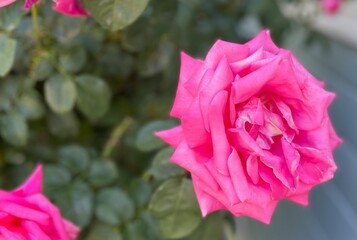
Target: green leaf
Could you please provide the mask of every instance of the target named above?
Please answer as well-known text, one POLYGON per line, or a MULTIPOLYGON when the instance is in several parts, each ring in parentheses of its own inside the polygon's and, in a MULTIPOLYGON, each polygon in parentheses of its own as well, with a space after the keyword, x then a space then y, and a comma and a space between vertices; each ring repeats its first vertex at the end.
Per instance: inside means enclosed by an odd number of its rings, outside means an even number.
POLYGON ((147 172, 154 177, 156 179, 161 180, 176 176, 180 174, 184 171, 182 168, 177 165, 172 163, 169 159, 172 155, 174 153, 174 149, 170 147, 168 147, 159 151, 155 156, 153 160, 150 168, 147 172))
POLYGON ((140 216, 141 217, 137 218, 133 221, 132 221, 125 226, 124 237, 124 239, 129 240, 157 240, 161 239, 158 227, 157 221, 147 212, 143 212, 140 216))
POLYGON ((79 131, 79 123, 75 115, 71 112, 66 112, 68 113, 60 114, 50 113, 48 117, 48 126, 50 133, 58 137, 62 138, 66 138, 70 137, 77 136, 79 131))
POLYGON ((104 115, 108 109, 110 105, 111 93, 109 88, 105 81, 95 76, 89 75, 83 75, 78 77, 77 77, 75 81, 77 86, 78 94, 77 101, 77 105, 80 111, 87 117, 92 120, 95 120, 104 115))
POLYGON ((34 119, 38 119, 42 117, 44 113, 45 110, 43 105, 38 96, 38 94, 34 93, 26 93, 28 94, 21 95, 17 102, 16 103, 16 108, 19 113, 26 118, 31 120, 34 119))
POLYGON ((173 44, 167 41, 161 41, 157 49, 153 49, 152 51, 142 53, 139 60, 138 65, 138 71, 140 75, 144 77, 148 77, 158 73, 164 69, 170 62, 174 49, 174 48, 173 44))
POLYGON ((100 160, 101 161, 94 162, 91 167, 89 173, 89 180, 92 185, 96 187, 102 187, 112 183, 118 178, 118 172, 116 167, 114 163, 113 162, 100 160))
POLYGON ((0 76, 2 77, 6 75, 9 72, 13 65, 15 57, 16 51, 16 41, 10 38, 5 35, 0 35, 0 76))
POLYGON ((7 29, 5 30, 11 31, 15 29, 20 23, 23 17, 26 13, 27 12, 22 10, 23 2, 21 1, 16 1, 16 2, 11 4, 11 5, 1 8, 0 9, 0 28, 7 29))
POLYGON ((184 179, 170 179, 163 183, 156 191, 152 197, 149 207, 149 209, 154 216, 160 220, 160 227, 162 234, 165 238, 174 239, 185 237, 197 228, 201 220, 201 216, 191 181, 184 179))
POLYGON ((44 184, 45 192, 50 193, 54 191, 56 191, 60 188, 62 188, 71 181, 71 175, 69 171, 65 168, 63 166, 55 165, 45 165, 44 170, 44 184))
POLYGON ((64 217, 70 220, 77 225, 81 227, 87 226, 89 224, 93 214, 93 193, 91 189, 87 183, 81 181, 77 181, 69 185, 65 189, 61 189, 61 193, 57 197, 56 202, 60 208, 62 213, 64 217))
POLYGON ((45 82, 45 97, 48 104, 53 111, 57 113, 64 113, 69 111, 73 108, 76 98, 77 93, 76 92, 76 86, 71 80, 67 79, 60 75, 55 75, 45 82))
POLYGON ((28 136, 28 127, 25 118, 18 113, 14 112, 10 112, 10 113, 0 117, 0 133, 3 139, 7 141, 10 144, 18 147, 25 146, 27 142, 28 136))
POLYGON ((72 173, 76 174, 86 170, 85 169, 89 166, 90 158, 88 152, 82 147, 78 145, 69 145, 59 149, 58 156, 59 154, 59 160, 61 164, 62 164, 69 169, 72 173))
POLYGON ((52 74, 54 69, 48 58, 44 58, 42 57, 36 64, 31 76, 35 79, 38 80, 42 80, 47 78, 52 74))
POLYGON ((149 0, 101 0, 101 1, 83 0, 84 4, 86 8, 90 13, 93 18, 97 21, 104 27, 114 31, 122 29, 134 22, 142 13, 146 7, 149 0))
POLYGON ((165 145, 165 143, 159 138, 154 135, 155 132, 161 130, 168 129, 173 127, 177 124, 173 121, 164 121, 160 120, 158 121, 154 121, 147 124, 142 127, 139 132, 136 139, 136 146, 139 150, 144 151, 149 151, 160 148, 161 147, 165 145))
POLYGON ((85 65, 86 61, 86 54, 85 50, 81 47, 77 46, 73 46, 62 53, 59 58, 59 62, 63 69, 64 69, 69 72, 73 73, 77 72, 85 65))
POLYGON ((98 219, 108 224, 113 225, 118 225, 133 218, 135 211, 133 202, 125 192, 118 188, 107 188, 109 189, 104 189, 99 192, 96 199, 96 203, 95 214, 98 219))
POLYGON ((179 240, 196 240, 217 239, 224 239, 223 236, 223 220, 220 214, 216 213, 214 213, 209 215, 205 218, 201 222, 198 228, 195 230, 188 236, 179 240))
POLYGON ((129 192, 130 196, 134 199, 136 205, 140 207, 144 207, 149 201, 151 196, 152 190, 152 189, 151 185, 146 182, 138 180, 132 182, 129 188, 129 192))
POLYGON ((90 228, 90 232, 89 232, 87 240, 121 240, 123 239, 119 231, 119 229, 115 228, 112 227, 112 226, 104 224, 105 223, 96 222, 93 227, 90 228))

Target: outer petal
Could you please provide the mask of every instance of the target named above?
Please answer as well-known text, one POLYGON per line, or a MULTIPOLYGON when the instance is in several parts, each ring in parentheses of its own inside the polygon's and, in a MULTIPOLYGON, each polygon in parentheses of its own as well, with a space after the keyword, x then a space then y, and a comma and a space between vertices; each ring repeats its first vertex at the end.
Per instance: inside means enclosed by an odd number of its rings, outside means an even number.
POLYGON ((70 222, 64 219, 63 221, 65 229, 65 230, 67 233, 69 240, 72 240, 77 239, 78 234, 79 236, 80 230, 77 226, 76 226, 70 222))
POLYGON ((231 207, 230 210, 232 212, 237 214, 235 215, 243 215, 251 217, 256 219, 264 223, 269 224, 271 220, 271 218, 273 214, 278 202, 277 200, 272 200, 274 201, 269 202, 269 204, 264 207, 258 206, 247 202, 239 204, 236 205, 231 207))
POLYGON ((217 40, 210 50, 209 51, 205 59, 205 64, 210 67, 212 68, 216 68, 216 67, 223 56, 226 56, 228 62, 235 62, 247 57, 249 54, 249 50, 247 46, 234 43, 228 42, 221 40, 217 40))
POLYGON ((29 238, 29 240, 40 240, 38 239, 45 240, 52 240, 37 224, 31 221, 23 221, 22 224, 23 228, 27 231, 27 234, 29 238))
POLYGON ((0 239, 3 240, 3 239, 6 240, 27 240, 25 236, 19 231, 11 231, 4 226, 0 226, 0 239), (5 238, 2 238, 3 237, 5 238))
MULTIPOLYGON (((191 104, 193 100, 194 96, 190 92, 190 91, 185 88, 184 84, 194 77, 194 81, 200 81, 203 75, 205 69, 202 69, 203 63, 202 61, 193 58, 181 51, 181 64, 179 81, 173 106, 171 110, 170 115, 176 117, 181 117, 187 109, 191 104), (197 77, 197 73, 201 70, 203 74, 197 77)), ((200 82, 197 82, 197 88, 200 82)))
POLYGON ((19 196, 28 196, 39 193, 42 193, 42 180, 43 176, 42 171, 42 165, 38 165, 35 170, 25 183, 15 190, 14 189, 13 193, 19 196))
POLYGON ((243 45, 247 46, 249 48, 249 52, 251 53, 256 52, 259 48, 263 47, 264 50, 274 54, 276 54, 279 52, 279 48, 275 45, 270 36, 270 31, 268 30, 263 30, 254 38, 248 42, 243 45))
POLYGON ((155 135, 161 138, 166 142, 172 146, 176 148, 180 143, 183 139, 183 131, 181 126, 178 126, 171 129, 157 132, 156 131, 155 135))
POLYGON ((295 195, 288 197, 288 199, 304 206, 307 206, 309 202, 309 197, 307 191, 306 193, 298 194, 300 195, 295 195))
POLYGON ((3 7, 8 5, 16 1, 17 0, 0 0, 0 7, 3 7))
POLYGON ((32 204, 36 206, 41 210, 49 215, 51 219, 51 221, 53 225, 54 234, 59 238, 57 239, 66 240, 72 240, 69 236, 65 228, 65 225, 59 210, 47 199, 41 194, 37 194, 32 196, 28 198, 28 201, 32 204))
MULTIPOLYGON (((215 97, 219 92, 229 88, 233 80, 233 75, 228 63, 227 59, 224 55, 220 61, 214 74, 212 78, 203 89, 201 89, 199 96, 200 105, 203 118, 207 131, 210 131, 208 116, 211 108, 210 104, 215 97)), ((221 109, 217 114, 224 115, 223 111, 226 109, 221 109)), ((221 108, 225 108, 225 104, 223 107, 221 108)), ((227 99, 224 101, 227 102, 227 99)))
POLYGON ((53 9, 63 14, 71 16, 89 16, 89 14, 85 9, 82 4, 80 0, 54 0, 55 4, 53 7, 53 9))
POLYGON ((187 142, 188 146, 192 148, 205 144, 210 141, 209 136, 209 134, 206 129, 204 125, 203 117, 201 111, 198 98, 197 97, 183 116, 181 120, 184 137, 187 142))
POLYGON ((26 0, 24 5, 23 8, 23 9, 28 10, 30 9, 33 4, 38 4, 36 3, 40 2, 40 0, 26 0))
POLYGON ((204 161, 197 161, 196 158, 195 154, 191 148, 189 148, 185 142, 181 142, 181 143, 177 148, 175 152, 171 157, 170 160, 175 163, 187 170, 189 171, 203 181, 214 190, 218 190, 220 188, 219 187, 216 181, 205 166, 206 165, 199 163, 204 161))
POLYGON ((2 211, 11 214, 11 215, 21 219, 26 219, 31 221, 38 222, 44 225, 48 225, 50 224, 50 220, 49 215, 41 211, 29 208, 30 207, 23 206, 15 203, 9 202, 0 202, 0 211, 2 211))
POLYGON ((241 78, 237 78, 233 83, 232 89, 233 99, 234 103, 237 104, 245 101, 259 93, 266 84, 270 80, 275 78, 277 74, 277 70, 281 67, 281 63, 282 59, 279 57, 277 57, 264 66, 257 70, 241 78))
POLYGON ((227 165, 227 161, 229 156, 231 152, 231 148, 226 135, 225 128, 226 130, 225 123, 224 114, 226 111, 227 99, 228 93, 225 91, 220 91, 214 98, 211 104, 210 109, 209 116, 208 114, 209 120, 209 125, 211 130, 211 134, 213 149, 213 153, 214 162, 218 172, 226 176, 229 176, 229 173, 227 165))
POLYGON ((192 176, 192 180, 197 198, 199 203, 200 207, 203 217, 207 216, 210 213, 218 210, 222 210, 225 209, 224 205, 223 205, 213 197, 205 192, 206 191, 202 190, 201 185, 202 184, 198 177, 196 177, 193 173, 192 176))
POLYGON ((241 202, 245 202, 248 198, 249 200, 251 195, 251 190, 245 173, 243 169, 243 166, 240 158, 238 154, 235 149, 232 149, 232 151, 228 159, 228 165, 230 176, 232 180, 234 188, 241 202))

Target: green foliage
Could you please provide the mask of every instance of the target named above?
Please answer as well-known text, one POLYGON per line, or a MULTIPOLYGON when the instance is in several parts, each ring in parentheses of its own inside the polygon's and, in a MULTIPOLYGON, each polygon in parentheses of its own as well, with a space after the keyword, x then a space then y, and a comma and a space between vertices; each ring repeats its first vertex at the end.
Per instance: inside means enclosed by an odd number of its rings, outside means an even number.
POLYGON ((0 132, 2 137, 9 143, 14 146, 25 146, 27 142, 28 134, 28 128, 27 123, 24 117, 19 114, 15 112, 10 112, 5 115, 0 117, 0 132))
POLYGON ((45 82, 45 97, 47 102, 49 106, 54 112, 59 113, 64 113, 70 111, 74 106, 77 95, 76 88, 74 84, 71 80, 61 76, 62 75, 55 75, 45 82))
POLYGON ((97 218, 105 223, 112 225, 118 225, 130 220, 134 215, 134 205, 132 201, 129 197, 125 192, 118 188, 108 188, 100 191, 97 196, 96 200, 96 204, 95 213, 97 218))
POLYGON ((100 162, 94 162, 91 167, 89 171, 89 180, 91 184, 95 187, 101 187, 106 186, 116 180, 118 176, 118 173, 116 167, 113 163, 108 161, 104 162, 100 162))
POLYGON ((84 115, 90 119, 94 120, 104 115, 108 109, 110 104, 111 94, 110 90, 105 81, 97 77, 89 75, 81 75, 75 79, 75 81, 78 91, 77 105, 79 109, 84 115))
POLYGON ((0 68, 0 76, 2 77, 6 75, 8 73, 12 66, 14 61, 16 48, 16 41, 4 35, 0 35, 0 53, 1 51, 0 58, 0 63, 1 61, 0 68))
POLYGON ((171 121, 154 121, 149 123, 141 128, 136 139, 136 147, 142 151, 149 151, 157 149, 165 145, 163 141, 153 135, 157 131, 158 131, 174 127, 175 126, 175 122, 171 121))
POLYGON ((8 189, 14 187, 26 178, 35 165, 42 161, 44 168, 44 191, 47 197, 59 207, 62 215, 82 228, 80 239, 99 240, 142 240, 180 239, 184 240, 227 239, 227 223, 225 214, 213 214, 202 220, 188 173, 168 160, 174 150, 165 145, 163 141, 154 136, 154 132, 173 127, 180 124, 173 120, 166 120, 174 97, 179 71, 179 52, 183 50, 201 59, 217 38, 238 42, 252 37, 240 28, 246 18, 253 17, 262 26, 271 28, 275 38, 279 40, 289 26, 289 22, 283 19, 272 1, 252 0, 248 1, 196 0, 82 0, 92 17, 88 19, 63 16, 51 10, 52 1, 41 1, 37 18, 22 9, 23 0, 0 9, 0 187, 8 189))
POLYGON ((149 175, 155 178, 155 179, 162 180, 182 174, 184 172, 181 168, 174 164, 169 161, 169 159, 174 152, 174 148, 168 147, 159 151, 155 156, 152 161, 151 167, 149 169, 147 173, 149 175))
POLYGON ((193 188, 192 182, 186 179, 170 179, 163 183, 157 190, 152 197, 149 208, 153 215, 159 219, 161 232, 165 238, 174 239, 180 238, 185 236, 192 232, 199 224, 201 220, 201 216, 193 188))
POLYGON ((99 3, 98 1, 84 0, 85 6, 91 14, 102 26, 107 28, 113 31, 122 29, 129 25, 137 19, 144 10, 149 0, 101 0, 99 3))

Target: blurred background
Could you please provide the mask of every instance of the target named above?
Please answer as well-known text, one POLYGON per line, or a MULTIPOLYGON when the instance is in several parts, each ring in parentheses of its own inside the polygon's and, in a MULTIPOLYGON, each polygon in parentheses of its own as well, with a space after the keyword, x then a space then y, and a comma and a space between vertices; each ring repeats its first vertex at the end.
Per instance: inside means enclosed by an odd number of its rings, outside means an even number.
MULTIPOLYGON (((23 11, 21 0, 0 10, 0 188, 11 189, 20 184, 39 161, 45 164, 45 193, 61 210, 63 215, 82 228, 81 239, 100 240, 113 239, 154 240, 174 238, 188 240, 234 239, 243 240, 337 240, 357 240, 357 126, 357 0, 338 1, 341 7, 323 7, 321 0, 151 0, 139 18, 132 25, 111 31, 102 15, 91 18, 72 18, 61 15, 51 10, 52 1, 41 1, 36 14, 23 11), (168 117, 178 80, 179 52, 183 51, 198 58, 203 58, 216 39, 242 43, 252 38, 263 28, 270 28, 274 40, 279 46, 291 49, 295 55, 317 78, 326 82, 327 89, 338 94, 330 109, 330 115, 337 132, 344 141, 334 154, 338 169, 335 179, 312 190, 309 207, 304 207, 285 201, 279 204, 269 226, 244 217, 235 219, 229 214, 217 213, 202 221, 198 209, 178 209, 189 212, 190 220, 180 219, 170 225, 153 210, 159 195, 155 191, 158 186, 174 179, 181 179, 184 172, 167 161, 173 151, 152 135, 153 131, 173 126, 178 123, 168 117)), ((173 213, 173 199, 164 202, 173 213)), ((166 196, 176 196, 168 188, 166 196)), ((193 190, 188 188, 187 197, 193 190)), ((194 198, 189 204, 196 205, 194 198)))

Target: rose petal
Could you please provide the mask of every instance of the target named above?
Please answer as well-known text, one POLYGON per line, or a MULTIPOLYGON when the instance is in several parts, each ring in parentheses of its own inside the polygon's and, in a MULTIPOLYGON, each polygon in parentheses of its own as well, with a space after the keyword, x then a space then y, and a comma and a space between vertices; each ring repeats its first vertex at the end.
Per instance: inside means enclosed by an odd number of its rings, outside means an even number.
POLYGON ((0 211, 3 211, 21 219, 26 219, 32 221, 38 222, 44 225, 48 225, 50 223, 50 219, 48 215, 46 213, 27 207, 11 202, 1 201, 0 204, 0 211))
POLYGON ((229 171, 234 188, 241 202, 245 202, 248 198, 249 200, 251 195, 251 190, 246 176, 244 172, 242 163, 240 158, 235 149, 232 149, 232 151, 228 159, 228 165, 229 171))
POLYGON ((242 215, 251 217, 256 219, 264 223, 269 224, 271 220, 272 216, 277 205, 278 201, 274 200, 270 202, 267 205, 263 207, 246 202, 235 205, 230 208, 231 211, 237 215, 242 215))
POLYGON ((249 52, 249 48, 243 45, 238 44, 224 41, 222 40, 217 40, 210 50, 209 51, 205 59, 205 63, 208 67, 213 68, 215 69, 218 63, 219 63, 224 55, 227 59, 229 63, 238 61, 248 56, 249 52))
POLYGON ((29 238, 29 240, 40 240, 38 239, 45 240, 52 240, 38 225, 33 222, 29 221, 23 221, 22 223, 23 229, 27 231, 27 234, 29 238))
MULTIPOLYGON (((193 100, 194 96, 183 85, 187 82, 197 73, 198 69, 202 69, 202 65, 203 65, 202 61, 192 58, 183 52, 181 52, 181 65, 179 81, 173 106, 171 110, 170 115, 174 117, 181 117, 191 104, 193 100)), ((202 78, 204 71, 199 79, 202 78)))
POLYGON ((26 0, 24 5, 23 8, 25 10, 29 10, 32 6, 34 4, 38 4, 36 3, 40 2, 40 0, 26 0))
POLYGON ((288 199, 304 206, 307 206, 309 202, 309 198, 308 193, 302 193, 304 194, 295 195, 288 197, 288 199))
MULTIPOLYGON (((199 97, 200 106, 204 121, 207 131, 210 131, 209 123, 208 122, 210 107, 212 101, 218 93, 227 88, 232 83, 233 77, 232 71, 230 69, 226 58, 222 57, 212 78, 207 84, 200 92, 199 97)), ((223 115, 221 110, 219 115, 223 115)), ((225 99, 225 104, 227 101, 225 99)))
POLYGON ((294 191, 296 189, 297 185, 296 179, 293 177, 288 168, 285 159, 276 155, 275 155, 268 151, 264 150, 264 156, 260 157, 261 162, 265 164, 267 166, 273 169, 274 174, 285 186, 294 191))
POLYGON ((80 0, 54 0, 55 4, 53 7, 54 10, 66 15, 77 17, 85 16, 89 16, 89 14, 84 7, 80 0))
POLYGON ((22 231, 20 230, 22 229, 16 229, 13 231, 11 231, 4 226, 0 226, 0 239, 9 240, 27 240, 25 236, 24 236, 22 231), (5 238, 2 238, 3 237, 5 238))
POLYGON ((250 54, 251 53, 256 52, 258 49, 263 48, 264 50, 277 55, 280 49, 275 45, 270 36, 270 31, 268 30, 263 30, 254 38, 243 45, 248 46, 250 54))
POLYGON ((209 141, 209 134, 206 130, 205 126, 204 125, 203 118, 199 104, 199 100, 196 98, 193 102, 189 108, 181 118, 183 133, 189 147, 193 148, 204 144, 209 141))
POLYGON ((181 126, 178 126, 171 129, 157 132, 155 132, 155 135, 161 138, 166 142, 172 146, 176 148, 183 139, 183 131, 181 126))
POLYGON ((52 224, 53 224, 53 228, 55 236, 58 236, 59 239, 68 240, 73 240, 75 239, 70 239, 66 231, 64 223, 61 215, 59 209, 52 204, 48 199, 41 194, 37 194, 29 197, 27 199, 29 202, 38 207, 41 211, 45 212, 50 216, 52 224))
POLYGON ((174 153, 170 158, 171 161, 177 164, 190 172, 207 183, 212 189, 217 190, 219 187, 217 182, 203 164, 199 163, 195 158, 195 155, 192 149, 189 148, 185 142, 181 142, 174 153))
POLYGON ((211 103, 210 110, 208 117, 209 124, 211 131, 211 137, 212 139, 214 160, 217 170, 222 174, 229 177, 229 173, 227 165, 227 161, 231 151, 231 148, 226 136, 225 129, 226 129, 225 125, 224 118, 223 118, 226 106, 228 93, 225 91, 221 91, 215 96, 211 103))
POLYGON ((213 197, 207 193, 203 190, 202 191, 201 185, 202 183, 196 175, 192 174, 192 180, 195 191, 201 211, 203 217, 207 216, 210 213, 218 210, 225 209, 225 206, 218 201, 213 197))
POLYGON ((25 183, 20 186, 20 187, 13 191, 13 193, 19 196, 28 196, 39 193, 42 193, 42 177, 43 179, 42 172, 42 165, 38 165, 35 170, 25 183))
POLYGON ((259 69, 241 78, 236 78, 232 85, 232 89, 234 97, 234 103, 237 104, 246 101, 250 98, 258 94, 268 81, 275 78, 277 71, 281 66, 282 59, 280 57, 276 57, 276 58, 272 60, 267 64, 259 69))
POLYGON ((0 7, 3 7, 8 5, 16 1, 17 0, 0 0, 0 7))

